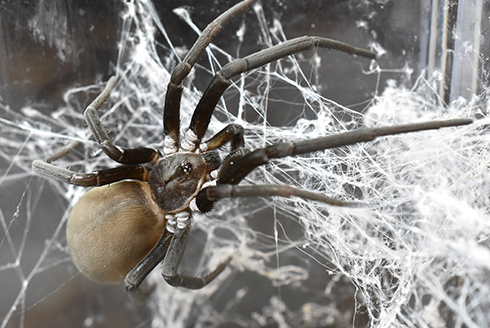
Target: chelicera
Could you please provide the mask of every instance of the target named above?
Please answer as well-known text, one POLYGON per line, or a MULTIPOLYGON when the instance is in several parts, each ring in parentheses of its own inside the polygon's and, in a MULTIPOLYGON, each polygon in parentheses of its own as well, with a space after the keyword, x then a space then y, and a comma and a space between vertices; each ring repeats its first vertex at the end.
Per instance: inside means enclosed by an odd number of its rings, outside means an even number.
POLYGON ((33 161, 33 169, 36 174, 78 186, 93 187, 73 208, 67 224, 67 237, 70 253, 77 268, 90 279, 103 283, 124 283, 128 293, 135 298, 143 280, 159 263, 163 264, 162 275, 167 282, 174 286, 196 289, 206 286, 226 267, 230 259, 224 261, 208 274, 201 277, 181 275, 178 270, 189 235, 193 213, 204 213, 210 211, 214 202, 222 198, 263 196, 300 197, 337 206, 356 206, 360 203, 339 200, 290 186, 278 185, 259 185, 245 186, 239 184, 251 171, 273 159, 318 151, 372 140, 376 137, 469 124, 472 119, 458 119, 363 129, 307 140, 280 143, 251 151, 245 147, 244 130, 240 125, 230 124, 208 140, 203 140, 217 103, 230 84, 230 78, 306 49, 327 48, 374 60, 376 53, 326 38, 306 36, 295 38, 227 64, 214 76, 195 109, 188 129, 180 133, 180 101, 183 88, 182 81, 188 75, 203 51, 218 33, 225 22, 254 2, 254 0, 245 0, 232 7, 207 26, 181 63, 174 70, 167 88, 163 114, 163 129, 164 147, 162 151, 144 147, 124 148, 116 146, 110 139, 96 111, 107 98, 117 82, 117 77, 111 78, 102 92, 86 109, 84 115, 91 132, 105 154, 122 165, 90 173, 78 173, 55 166, 52 162, 64 154, 70 146, 47 159, 33 161), (231 152, 223 160, 219 155, 218 148, 231 144, 231 152))

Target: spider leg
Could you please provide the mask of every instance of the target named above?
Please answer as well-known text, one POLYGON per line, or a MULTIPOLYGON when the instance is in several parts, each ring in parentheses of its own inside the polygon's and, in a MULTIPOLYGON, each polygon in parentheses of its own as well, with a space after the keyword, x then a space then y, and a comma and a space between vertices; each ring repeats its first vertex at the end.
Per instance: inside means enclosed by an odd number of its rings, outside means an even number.
POLYGON ((163 259, 169 247, 173 234, 166 230, 162 236, 152 249, 126 276, 124 282, 126 292, 130 295, 130 297, 138 303, 144 295, 145 293, 141 291, 139 287, 147 276, 163 259))
POLYGON ((84 187, 108 185, 108 184, 126 179, 132 179, 142 181, 148 181, 151 171, 149 168, 141 165, 125 165, 114 168, 88 173, 79 173, 56 166, 41 160, 35 160, 32 165, 33 172, 38 175, 46 178, 50 178, 58 181, 84 187))
POLYGON ((44 161, 48 163, 51 163, 56 160, 64 156, 70 152, 76 147, 80 144, 80 141, 74 140, 67 145, 63 147, 47 158, 44 161))
POLYGON ((200 147, 202 151, 206 151, 215 149, 231 141, 231 145, 232 151, 245 146, 244 137, 244 130, 242 126, 237 124, 229 124, 223 129, 207 141, 203 143, 200 147))
POLYGON ((169 83, 167 89, 163 116, 165 144, 169 152, 175 152, 177 149, 177 144, 179 140, 180 120, 180 105, 182 90, 183 90, 182 83, 183 79, 188 75, 200 56, 207 47, 221 30, 224 24, 238 13, 246 9, 252 3, 257 0, 246 0, 237 4, 226 11, 218 17, 205 28, 185 57, 182 62, 177 65, 173 72, 169 83), (170 141, 166 136, 170 137, 170 141))
POLYGON ((189 289, 198 289, 202 288, 208 284, 218 275, 223 271, 230 260, 230 258, 218 265, 213 271, 202 277, 198 277, 182 275, 177 272, 187 243, 190 230, 190 223, 184 226, 186 227, 177 228, 173 236, 163 262, 162 274, 165 280, 171 285, 175 287, 181 287, 189 289))
POLYGON ((250 153, 250 150, 246 148, 239 148, 233 151, 228 155, 226 157, 223 161, 221 166, 219 170, 218 176, 222 176, 221 175, 229 166, 233 165, 235 161, 247 154, 250 153))
MULTIPOLYGON (((236 159, 224 169, 220 171, 220 175, 217 182, 218 185, 236 185, 254 169, 269 162, 272 159, 307 153, 354 144, 362 142, 372 141, 378 137, 447 127, 465 125, 472 123, 472 119, 454 119, 442 121, 433 121, 401 125, 373 128, 361 129, 314 139, 301 141, 280 143, 256 150, 236 159)), ((259 195, 260 192, 265 192, 265 195, 277 195, 269 188, 262 188, 262 190, 256 192, 245 189, 225 189, 231 187, 225 187, 221 189, 213 187, 209 187, 202 190, 198 195, 196 201, 199 208, 203 211, 209 211, 212 207, 215 200, 225 197, 239 197, 240 194, 244 196, 251 195, 259 195)), ((312 199, 308 196, 299 196, 302 197, 312 199)), ((316 199, 327 203, 327 201, 316 199)))
POLYGON ((85 109, 84 116, 86 121, 95 139, 102 149, 110 158, 119 163, 124 164, 139 164, 154 161, 160 157, 159 153, 154 149, 142 147, 134 148, 120 148, 113 144, 104 128, 103 127, 97 111, 100 106, 108 97, 117 80, 113 75, 100 95, 85 109))
POLYGON ((319 47, 337 50, 353 55, 357 55, 372 59, 376 59, 376 54, 370 51, 354 47, 342 42, 320 37, 306 36, 289 40, 240 59, 233 60, 226 65, 214 76, 198 104, 192 117, 189 129, 186 133, 186 137, 194 147, 185 150, 193 150, 203 137, 207 129, 213 112, 220 98, 231 83, 230 79, 235 76, 247 71, 260 67, 266 64, 288 56, 301 51, 319 47))
POLYGON ((213 201, 223 198, 240 197, 267 197, 272 196, 289 197, 293 196, 322 202, 330 205, 352 207, 362 206, 362 203, 350 202, 338 200, 321 194, 312 192, 294 187, 285 185, 264 185, 242 186, 227 184, 222 184, 217 186, 205 188, 196 196, 196 203, 199 209, 203 212, 211 211, 213 201))
POLYGON ((219 176, 218 184, 237 184, 255 168, 264 164, 274 158, 280 158, 294 155, 301 154, 365 142, 372 141, 378 137, 427 130, 436 129, 447 127, 465 125, 472 123, 472 119, 450 119, 452 120, 434 121, 382 127, 361 129, 323 137, 314 139, 292 142, 280 143, 256 150, 240 158, 219 176))

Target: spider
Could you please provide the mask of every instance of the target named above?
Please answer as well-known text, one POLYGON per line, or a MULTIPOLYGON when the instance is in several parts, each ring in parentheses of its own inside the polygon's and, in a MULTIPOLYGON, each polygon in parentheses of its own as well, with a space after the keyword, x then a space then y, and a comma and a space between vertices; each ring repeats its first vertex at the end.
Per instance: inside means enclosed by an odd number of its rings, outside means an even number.
POLYGON ((337 41, 319 37, 305 36, 289 40, 243 58, 231 61, 214 76, 195 109, 188 129, 180 134, 180 106, 183 79, 188 75, 203 51, 219 32, 225 22, 252 4, 256 0, 244 0, 226 11, 206 27, 183 60, 174 70, 167 88, 163 114, 163 151, 145 147, 125 148, 114 145, 103 126, 97 111, 117 82, 116 76, 111 78, 102 92, 85 110, 84 117, 95 139, 105 154, 122 165, 90 173, 79 173, 55 166, 52 162, 66 153, 71 146, 46 159, 33 161, 33 171, 38 175, 78 186, 92 187, 73 208, 67 224, 67 243, 72 258, 78 269, 90 279, 102 283, 124 283, 127 292, 134 300, 141 291, 140 286, 148 274, 161 262, 163 278, 171 285, 192 289, 203 288, 223 271, 230 259, 224 261, 205 276, 189 276, 180 274, 178 270, 190 232, 193 213, 205 213, 211 210, 215 201, 228 197, 276 196, 285 197, 296 196, 337 206, 357 206, 361 203, 340 200, 286 185, 257 185, 245 186, 239 184, 251 171, 273 159, 318 151, 372 140, 376 137, 469 124, 472 119, 457 119, 362 129, 314 139, 279 143, 251 151, 245 147, 244 130, 240 125, 230 124, 206 141, 203 140, 217 103, 235 76, 306 49, 327 48, 375 60, 377 54, 337 41), (222 160, 217 149, 227 144, 231 144, 231 152, 222 160))

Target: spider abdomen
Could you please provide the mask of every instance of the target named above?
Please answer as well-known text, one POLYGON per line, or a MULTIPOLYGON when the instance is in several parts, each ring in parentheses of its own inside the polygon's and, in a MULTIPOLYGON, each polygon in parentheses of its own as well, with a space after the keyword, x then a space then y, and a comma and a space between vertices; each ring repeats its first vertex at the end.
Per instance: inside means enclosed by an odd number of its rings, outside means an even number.
POLYGON ((127 273, 145 257, 155 244, 163 233, 165 225, 164 213, 152 202, 149 184, 133 181, 124 181, 105 186, 93 188, 79 200, 70 214, 67 226, 67 241, 71 256, 78 269, 90 279, 100 283, 113 284, 123 281, 127 273))

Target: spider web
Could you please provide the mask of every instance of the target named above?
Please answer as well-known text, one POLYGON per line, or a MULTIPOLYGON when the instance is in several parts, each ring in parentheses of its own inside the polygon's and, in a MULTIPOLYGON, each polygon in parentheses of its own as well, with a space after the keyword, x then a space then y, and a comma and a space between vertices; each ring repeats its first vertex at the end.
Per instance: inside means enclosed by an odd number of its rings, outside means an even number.
MULTIPOLYGON (((80 309, 73 320, 86 326, 191 327, 298 327, 366 327, 488 327, 490 322, 489 246, 488 181, 487 89, 470 101, 458 100, 446 107, 434 88, 444 76, 418 77, 411 85, 411 69, 407 66, 389 71, 363 60, 320 50, 287 58, 236 78, 217 108, 209 129, 210 136, 232 121, 245 126, 247 147, 254 149, 279 141, 308 139, 363 127, 460 117, 479 118, 473 125, 383 138, 370 143, 278 160, 248 176, 243 184, 288 184, 346 200, 359 199, 367 205, 360 209, 342 209, 300 199, 245 199, 220 201, 209 215, 194 217, 194 229, 180 270, 188 274, 205 273, 232 254, 230 266, 212 284, 196 292, 167 286, 157 268, 147 279, 156 288, 145 303, 149 313, 134 306, 125 296, 121 286, 103 288, 89 282, 76 271, 68 255, 64 231, 69 210, 87 190, 31 176, 31 161, 51 155, 53 151, 76 139, 82 144, 56 164, 77 171, 89 172, 115 165, 100 152, 83 120, 83 108, 103 88, 103 83, 73 88, 64 93, 64 104, 48 115, 34 104, 15 111, 1 103, 1 219, 2 229, 0 269, 2 327, 41 326, 43 308, 54 308, 56 316, 64 315, 60 309, 80 309), (322 68, 336 58, 352 67, 340 77, 360 86, 361 102, 349 100, 349 109, 342 98, 321 81, 322 68), (125 310, 108 308, 116 294, 125 310), (362 89, 365 78, 370 88, 362 89), (123 323, 123 315, 133 318, 123 323)), ((184 56, 189 47, 174 46, 167 27, 150 1, 125 2, 115 71, 120 79, 107 104, 101 110, 103 121, 117 145, 162 148, 161 106, 172 67, 184 56)), ((219 43, 221 33, 184 84, 182 127, 186 127, 206 82, 224 63, 245 53, 246 42, 255 42, 255 51, 287 39, 281 23, 257 3, 244 17, 230 23, 228 35, 236 37, 232 48, 219 43)), ((201 32, 185 7, 173 10, 196 35, 201 32)))

